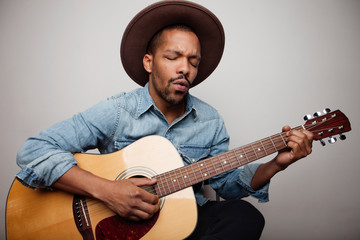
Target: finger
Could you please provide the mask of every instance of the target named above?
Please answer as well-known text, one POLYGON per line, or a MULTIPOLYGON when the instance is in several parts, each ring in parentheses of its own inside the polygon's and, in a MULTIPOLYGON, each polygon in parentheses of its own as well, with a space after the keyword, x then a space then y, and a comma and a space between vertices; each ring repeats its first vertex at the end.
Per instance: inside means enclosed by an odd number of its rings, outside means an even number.
POLYGON ((144 190, 146 189, 141 188, 141 186, 151 186, 155 184, 156 183, 156 179, 140 178, 131 178, 133 179, 129 179, 137 186, 140 187, 139 192, 136 192, 136 196, 140 198, 144 201, 153 204, 157 204, 159 200, 158 196, 155 195, 155 191, 152 189, 144 190))
POLYGON ((132 178, 128 179, 130 180, 137 186, 144 186, 153 185, 155 184, 157 180, 154 178, 132 178))
POLYGON ((287 125, 282 128, 282 132, 286 132, 291 130, 291 127, 288 125, 287 125))
POLYGON ((130 220, 137 221, 149 219, 153 216, 154 216, 154 214, 158 211, 155 211, 151 213, 149 213, 145 211, 140 210, 136 209, 138 210, 134 210, 131 216, 128 217, 130 220))
POLYGON ((158 211, 160 210, 160 208, 158 204, 153 204, 145 202, 138 198, 134 198, 133 201, 130 202, 130 206, 129 204, 131 210, 128 213, 128 218, 134 217, 136 218, 137 217, 143 219, 148 219, 158 211))
POLYGON ((159 204, 155 204, 155 205, 144 202, 141 202, 141 203, 138 209, 136 210, 142 211, 145 216, 142 217, 146 217, 146 215, 149 215, 149 217, 153 215, 158 211, 160 210, 159 204))
POLYGON ((306 155, 305 153, 307 153, 302 149, 301 149, 300 145, 297 143, 293 141, 289 141, 291 142, 288 142, 288 146, 291 150, 290 149, 290 153, 292 160, 296 160, 306 155))
MULTIPOLYGON (((288 146, 292 148, 293 149, 295 153, 302 152, 307 152, 307 150, 304 138, 303 137, 303 136, 294 135, 290 135, 287 139, 288 143, 288 146)), ((297 153, 296 155, 298 155, 297 153)))
POLYGON ((307 155, 311 153, 312 151, 312 146, 313 134, 310 132, 306 130, 302 131, 293 130, 289 132, 289 140, 291 140, 297 142, 304 151, 306 151, 307 155))
POLYGON ((308 146, 308 141, 306 137, 305 136, 301 137, 294 135, 293 135, 289 137, 288 146, 291 150, 292 155, 295 159, 299 159, 305 157, 311 153, 311 147, 308 146))

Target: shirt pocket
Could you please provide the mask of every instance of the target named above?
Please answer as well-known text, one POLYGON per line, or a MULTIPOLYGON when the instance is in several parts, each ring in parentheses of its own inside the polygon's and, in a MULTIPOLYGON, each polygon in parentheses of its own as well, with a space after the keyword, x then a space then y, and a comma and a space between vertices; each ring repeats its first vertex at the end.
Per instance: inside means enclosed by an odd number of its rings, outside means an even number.
POLYGON ((209 147, 201 146, 181 145, 178 145, 177 148, 178 151, 186 165, 191 164, 198 161, 202 160, 208 157, 210 153, 210 149, 209 147))
POLYGON ((114 147, 116 151, 120 150, 133 143, 134 142, 136 141, 126 140, 114 140, 114 147))

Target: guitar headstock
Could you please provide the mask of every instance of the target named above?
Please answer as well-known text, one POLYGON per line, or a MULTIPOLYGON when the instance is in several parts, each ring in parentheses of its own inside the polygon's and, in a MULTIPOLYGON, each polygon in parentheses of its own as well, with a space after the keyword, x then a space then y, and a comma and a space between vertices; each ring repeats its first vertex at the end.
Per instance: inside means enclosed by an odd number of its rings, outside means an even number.
POLYGON ((323 145, 325 145, 325 143, 322 139, 330 136, 329 143, 333 143, 337 141, 334 135, 340 135, 340 139, 343 140, 347 138, 342 134, 351 130, 351 126, 349 121, 347 117, 339 110, 333 111, 331 113, 329 109, 325 109, 324 112, 326 114, 322 115, 319 111, 314 114, 314 118, 312 118, 308 115, 303 118, 307 120, 304 126, 305 129, 312 132, 314 135, 314 140, 320 140, 323 145))

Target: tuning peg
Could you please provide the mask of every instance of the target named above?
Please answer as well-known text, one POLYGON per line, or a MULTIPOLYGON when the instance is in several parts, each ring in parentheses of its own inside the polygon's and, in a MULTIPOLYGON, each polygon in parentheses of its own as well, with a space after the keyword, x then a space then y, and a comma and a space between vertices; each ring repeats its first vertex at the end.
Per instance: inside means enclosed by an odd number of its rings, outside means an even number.
POLYGON ((304 116, 304 120, 306 121, 312 119, 312 116, 309 114, 308 114, 304 116))
POLYGON ((334 137, 330 137, 328 141, 331 145, 332 144, 336 142, 338 140, 334 137))
POLYGON ((324 140, 322 139, 321 138, 320 142, 322 145, 323 146, 327 145, 326 144, 324 140))
POLYGON ((341 141, 342 140, 345 140, 346 138, 346 136, 342 134, 341 133, 339 137, 341 141))
POLYGON ((326 114, 332 111, 328 108, 325 108, 323 111, 324 114, 326 114))
POLYGON ((314 117, 318 117, 321 116, 321 112, 315 112, 314 115, 314 117))

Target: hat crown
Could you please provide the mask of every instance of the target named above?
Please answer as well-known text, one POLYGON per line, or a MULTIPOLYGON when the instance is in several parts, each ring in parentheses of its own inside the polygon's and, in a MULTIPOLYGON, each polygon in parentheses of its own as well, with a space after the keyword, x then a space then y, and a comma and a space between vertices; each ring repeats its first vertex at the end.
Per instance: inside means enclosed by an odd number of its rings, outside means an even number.
POLYGON ((193 29, 200 41, 202 52, 202 58, 198 68, 198 73, 196 78, 193 83, 192 88, 204 80, 214 71, 221 59, 223 53, 225 41, 224 31, 221 23, 215 15, 205 7, 195 3, 187 1, 178 1, 168 0, 158 2, 150 5, 138 13, 130 22, 124 32, 121 43, 120 52, 121 60, 124 68, 128 75, 139 85, 143 86, 148 82, 149 74, 144 70, 142 59, 146 53, 147 47, 149 42, 155 34, 165 27, 176 24, 181 24, 186 25, 193 29))

